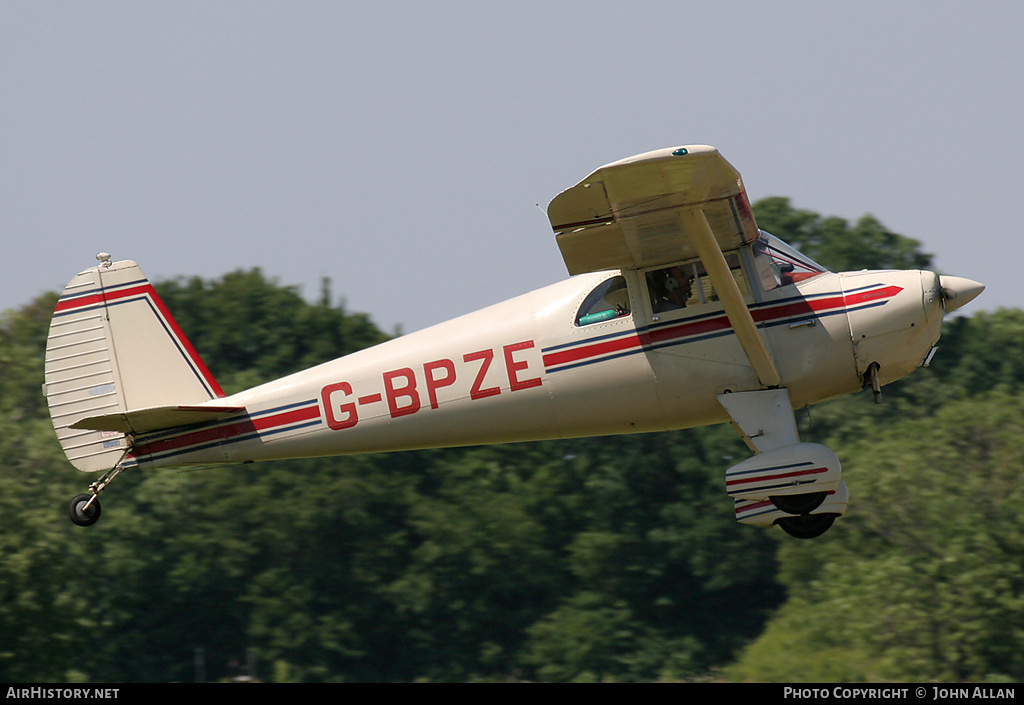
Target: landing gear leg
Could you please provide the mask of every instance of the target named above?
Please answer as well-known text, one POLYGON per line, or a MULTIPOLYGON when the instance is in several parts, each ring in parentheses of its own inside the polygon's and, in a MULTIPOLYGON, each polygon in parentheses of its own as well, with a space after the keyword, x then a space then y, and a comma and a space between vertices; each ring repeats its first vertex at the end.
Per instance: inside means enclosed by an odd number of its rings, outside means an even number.
MULTIPOLYGON (((815 538, 825 533, 846 510, 849 494, 842 480, 839 460, 832 451, 822 445, 800 442, 788 389, 781 388, 722 394, 717 397, 754 456, 731 467, 726 471, 726 491, 735 501, 736 519, 741 522, 766 528, 776 524, 789 535, 803 539, 815 538)), ((877 365, 873 365, 865 376, 865 383, 878 386, 877 365)))
POLYGON ((99 519, 101 512, 98 495, 123 470, 120 460, 117 465, 109 471, 99 480, 91 484, 88 493, 76 495, 69 504, 68 511, 70 520, 78 526, 91 526, 99 519))

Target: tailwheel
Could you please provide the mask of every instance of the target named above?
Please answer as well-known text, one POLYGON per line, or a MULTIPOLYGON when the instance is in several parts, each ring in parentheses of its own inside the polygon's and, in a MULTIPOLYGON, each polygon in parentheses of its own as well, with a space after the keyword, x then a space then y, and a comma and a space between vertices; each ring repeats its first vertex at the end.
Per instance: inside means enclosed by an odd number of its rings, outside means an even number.
POLYGON ((89 526, 95 523, 99 519, 101 512, 100 504, 96 495, 90 494, 79 494, 74 497, 69 504, 68 511, 69 517, 73 523, 79 526, 89 526))
POLYGON ((811 539, 822 535, 832 526, 835 520, 840 515, 832 513, 824 513, 820 514, 807 514, 780 518, 776 522, 787 534, 800 539, 811 539))
MULTIPOLYGON (((110 484, 124 469, 119 462, 116 466, 111 469, 98 480, 90 485, 88 493, 76 495, 71 501, 68 508, 69 519, 78 526, 92 526, 100 517, 100 506, 98 498, 98 494, 110 484)), ((127 449, 121 460, 129 453, 127 449)))

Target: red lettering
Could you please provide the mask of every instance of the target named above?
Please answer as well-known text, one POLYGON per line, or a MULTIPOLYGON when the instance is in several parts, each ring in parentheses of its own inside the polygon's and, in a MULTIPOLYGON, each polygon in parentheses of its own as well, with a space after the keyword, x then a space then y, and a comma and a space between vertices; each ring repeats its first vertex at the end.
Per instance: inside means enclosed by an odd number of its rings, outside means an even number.
POLYGON ((415 373, 407 367, 383 373, 385 392, 390 412, 392 418, 412 414, 420 409, 420 399, 416 387, 415 373), (404 386, 395 386, 394 379, 405 377, 406 382, 404 386), (399 398, 408 398, 409 402, 401 407, 398 402, 399 398))
POLYGON ((495 395, 500 394, 500 388, 496 387, 482 388, 483 382, 494 356, 493 350, 488 349, 464 355, 464 361, 467 362, 478 360, 483 361, 471 387, 470 393, 471 399, 480 399, 495 395))
MULTIPOLYGON (((409 415, 419 411, 422 406, 415 373, 410 367, 383 372, 384 395, 392 418, 409 415)), ((328 428, 335 430, 350 428, 358 423, 357 405, 380 402, 383 398, 380 393, 358 397, 355 401, 346 402, 339 405, 332 404, 332 396, 340 391, 345 397, 353 395, 353 387, 345 381, 322 387, 321 399, 328 428)), ((511 392, 541 386, 543 382, 541 377, 521 378, 530 366, 529 360, 516 360, 516 353, 534 348, 535 344, 533 340, 503 346, 504 361, 511 392)), ((423 368, 427 396, 431 409, 439 408, 438 390, 456 384, 457 372, 455 364, 451 359, 444 358, 424 363, 423 368)), ((495 354, 494 349, 486 349, 463 355, 465 363, 481 362, 470 387, 470 398, 477 400, 501 394, 500 386, 484 387, 495 354)))
POLYGON ((525 370, 529 367, 529 362, 525 361, 517 361, 513 359, 513 353, 520 350, 529 349, 534 347, 534 343, 532 340, 504 346, 504 357, 511 391, 515 391, 540 386, 543 381, 539 378, 534 378, 523 380, 518 379, 518 372, 525 370))
POLYGON ((343 416, 340 420, 336 415, 331 400, 331 395, 335 392, 342 392, 347 396, 352 394, 352 386, 346 382, 340 382, 322 387, 321 398, 328 426, 331 430, 340 430, 354 426, 358 421, 358 417, 355 403, 340 404, 339 410, 343 416))
POLYGON ((437 389, 452 385, 456 380, 456 372, 454 364, 450 359, 442 359, 437 361, 429 362, 424 364, 424 372, 426 380, 426 387, 431 408, 438 409, 437 389), (434 377, 434 370, 444 370, 446 373, 444 377, 434 377))

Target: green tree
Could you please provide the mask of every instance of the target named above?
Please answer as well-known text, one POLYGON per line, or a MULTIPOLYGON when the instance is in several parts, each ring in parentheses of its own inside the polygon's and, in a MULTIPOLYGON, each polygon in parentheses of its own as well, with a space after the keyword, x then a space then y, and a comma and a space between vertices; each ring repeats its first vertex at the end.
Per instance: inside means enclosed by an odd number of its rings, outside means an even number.
POLYGON ((752 207, 759 227, 775 235, 832 271, 851 271, 863 269, 930 269, 932 256, 921 252, 919 241, 890 231, 871 215, 862 216, 852 227, 845 219, 834 216, 824 217, 811 211, 793 208, 788 198, 772 197, 758 200, 752 207))
MULTIPOLYGON (((1007 561, 1021 539, 1007 507, 1015 495, 1007 468, 998 476, 966 447, 927 440, 934 416, 945 429, 959 413, 978 420, 971 433, 1012 467, 1011 415, 970 398, 982 388, 1015 400, 1021 376, 1021 311, 953 320, 934 365, 885 390, 894 412, 871 405, 869 396, 845 398, 817 408, 801 424, 840 451, 854 498, 850 515, 819 542, 797 542, 736 524, 721 472, 748 452, 729 427, 670 433, 270 463, 216 469, 128 473, 119 478, 101 523, 84 532, 67 521, 63 508, 84 477, 64 462, 39 391, 46 330, 56 297, 49 295, 0 319, 0 450, 8 491, 0 495, 6 526, 0 542, 0 678, 7 680, 192 680, 196 655, 203 654, 208 679, 227 678, 248 653, 256 655, 260 677, 296 680, 644 680, 688 678, 728 662, 773 619, 740 663, 746 669, 775 637, 772 668, 781 669, 780 645, 819 664, 815 674, 856 679, 896 673, 895 663, 927 663, 900 630, 828 641, 831 610, 848 617, 883 597, 884 575, 956 625, 945 629, 924 619, 953 674, 995 673, 1018 677, 1016 621, 1008 615, 1002 633, 983 615, 1016 608, 1015 574, 1007 561), (959 453, 968 460, 967 490, 955 494, 957 473, 940 462, 959 453), (967 496, 964 516, 985 515, 992 535, 977 533, 982 521, 950 519, 967 496), (925 532, 944 519, 961 538, 925 532), (918 572, 949 588, 944 592, 914 583, 918 572), (956 580, 960 569, 982 582, 956 580), (985 478, 1001 492, 984 495, 985 478), (938 493, 936 518, 928 498, 938 493), (993 504, 1006 491, 1006 506, 993 504)), ((328 282, 314 304, 252 269, 214 280, 180 279, 156 287, 225 390, 235 391, 385 340, 369 319, 332 303, 328 282)), ((771 210, 795 237, 758 215, 761 225, 835 268, 870 266, 922 261, 914 243, 864 219, 854 227, 791 208, 784 199, 771 210), (866 239, 875 244, 859 249, 846 240, 866 239)))
MULTIPOLYGON (((946 390, 960 390, 965 397, 999 387, 1019 391, 1024 385, 1024 311, 1017 309, 1000 309, 994 312, 984 311, 978 312, 969 317, 954 317, 945 323, 939 345, 939 351, 929 371, 946 390)), ((945 401, 947 397, 939 397, 937 401, 945 401)))
POLYGON ((688 677, 728 660, 736 648, 752 635, 782 597, 774 578, 774 543, 766 533, 748 531, 734 521, 732 504, 722 493, 722 471, 731 456, 747 453, 731 429, 718 428, 699 431, 588 439, 567 443, 565 457, 552 463, 552 471, 575 474, 579 488, 565 497, 575 503, 574 526, 563 526, 560 552, 564 585, 553 608, 529 628, 520 661, 533 678, 561 680, 647 680, 688 677))
MULTIPOLYGON (((56 441, 40 390, 46 334, 57 296, 49 293, 19 310, 5 312, 0 321, 0 449, 6 491, 0 495, 6 525, 0 543, 0 679, 11 681, 59 681, 87 678, 114 680, 191 680, 195 648, 206 648, 211 675, 226 673, 228 659, 244 659, 249 642, 250 609, 242 598, 264 567, 260 560, 279 534, 252 540, 253 528, 281 492, 251 479, 299 487, 289 467, 245 471, 236 467, 208 473, 173 471, 149 474, 125 473, 115 486, 118 500, 104 507, 107 521, 83 533, 67 521, 65 509, 70 496, 95 477, 84 476, 68 465, 56 441)), ((321 302, 307 305, 294 289, 279 287, 256 272, 229 274, 221 282, 156 285, 203 354, 214 353, 229 387, 241 387, 323 361, 385 338, 366 317, 330 305, 326 282, 321 302), (265 333, 264 342, 233 358, 234 335, 249 326, 265 333)), ((318 497, 305 486, 307 505, 316 505, 318 497)))
POLYGON ((790 591, 790 599, 729 673, 739 680, 879 681, 898 680, 950 682, 1021 679, 1024 675, 1024 569, 1024 523, 1018 510, 1024 494, 1018 479, 1024 465, 1024 397, 997 391, 979 397, 937 407, 933 416, 883 423, 842 451, 853 502, 842 528, 810 547, 785 543, 780 556, 780 574, 790 591))
POLYGON ((227 393, 235 392, 382 342, 387 339, 366 314, 348 312, 343 303, 332 305, 329 280, 324 279, 319 300, 314 304, 307 304, 296 287, 282 286, 269 279, 258 268, 246 271, 239 270, 214 281, 204 281, 197 277, 160 283, 156 290, 227 393))

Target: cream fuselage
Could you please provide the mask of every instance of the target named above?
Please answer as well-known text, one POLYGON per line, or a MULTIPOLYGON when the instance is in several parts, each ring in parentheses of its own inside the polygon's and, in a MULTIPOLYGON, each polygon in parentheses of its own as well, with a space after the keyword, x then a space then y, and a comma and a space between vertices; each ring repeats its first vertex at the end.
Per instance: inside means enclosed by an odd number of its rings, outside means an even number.
MULTIPOLYGON (((245 406, 244 415, 138 438, 128 463, 150 467, 263 460, 682 429, 730 420, 715 395, 761 388, 719 302, 709 302, 662 314, 653 313, 639 272, 630 270, 583 274, 545 288, 222 399, 208 402, 216 406, 245 406), (582 302, 598 284, 617 274, 627 278, 631 314, 580 326, 575 321, 582 302)), ((747 302, 795 408, 860 390, 869 364, 879 363, 882 384, 900 378, 919 365, 938 338, 943 312, 938 277, 929 271, 868 271, 822 275, 775 289, 747 302)))

